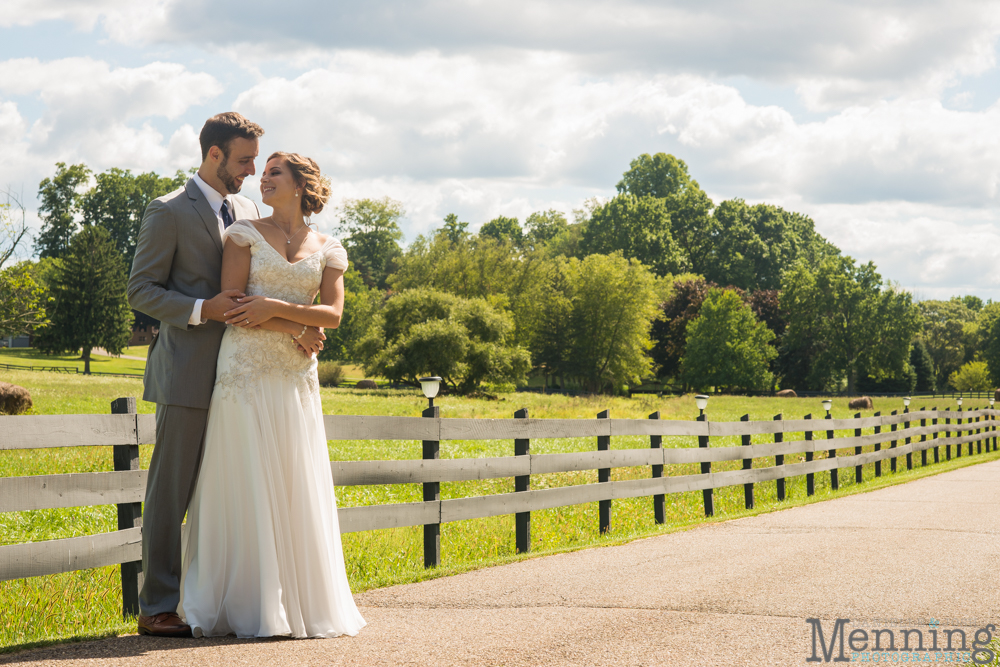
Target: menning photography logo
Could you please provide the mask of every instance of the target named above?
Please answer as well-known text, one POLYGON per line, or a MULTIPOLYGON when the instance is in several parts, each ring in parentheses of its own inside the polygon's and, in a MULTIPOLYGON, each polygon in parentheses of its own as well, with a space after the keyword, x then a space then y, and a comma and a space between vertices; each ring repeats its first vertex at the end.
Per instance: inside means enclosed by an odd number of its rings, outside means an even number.
POLYGON ((836 619, 829 635, 824 634, 821 620, 816 618, 805 619, 811 627, 811 654, 805 662, 931 663, 936 662, 988 665, 995 659, 995 651, 989 647, 996 630, 995 624, 988 624, 974 631, 970 650, 966 630, 959 627, 941 628, 939 623, 932 618, 927 625, 928 629, 896 627, 867 628, 861 627, 849 628, 851 619, 836 619))

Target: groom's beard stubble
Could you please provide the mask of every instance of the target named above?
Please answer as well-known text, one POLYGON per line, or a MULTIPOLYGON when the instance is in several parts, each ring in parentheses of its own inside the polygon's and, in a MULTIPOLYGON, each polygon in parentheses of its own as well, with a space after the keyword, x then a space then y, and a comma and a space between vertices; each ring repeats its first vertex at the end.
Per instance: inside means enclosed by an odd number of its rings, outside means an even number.
POLYGON ((231 194, 236 194, 240 192, 241 186, 237 184, 234 176, 226 169, 228 161, 228 156, 225 154, 223 160, 217 170, 217 176, 231 194))

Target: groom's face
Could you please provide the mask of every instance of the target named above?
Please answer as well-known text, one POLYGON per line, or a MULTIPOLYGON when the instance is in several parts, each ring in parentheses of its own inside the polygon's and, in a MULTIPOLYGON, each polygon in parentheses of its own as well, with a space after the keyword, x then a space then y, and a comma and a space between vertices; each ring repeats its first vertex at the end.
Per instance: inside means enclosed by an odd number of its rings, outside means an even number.
POLYGON ((248 139, 237 137, 230 140, 228 155, 223 154, 223 158, 217 170, 217 175, 230 194, 240 193, 244 180, 247 176, 255 174, 254 159, 258 156, 259 143, 257 139, 248 139))

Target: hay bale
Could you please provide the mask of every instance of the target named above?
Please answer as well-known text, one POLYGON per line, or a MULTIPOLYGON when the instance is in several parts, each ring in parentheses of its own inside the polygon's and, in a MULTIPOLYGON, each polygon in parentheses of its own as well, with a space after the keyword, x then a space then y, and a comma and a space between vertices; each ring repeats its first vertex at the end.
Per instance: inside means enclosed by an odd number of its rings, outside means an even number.
POLYGON ((798 397, 795 391, 791 389, 787 389, 785 390, 781 390, 776 393, 776 397, 791 398, 798 397))
POLYGON ((11 415, 23 414, 31 409, 33 405, 29 391, 23 387, 0 381, 0 414, 11 415))
POLYGON ((378 389, 377 383, 373 380, 369 379, 363 379, 356 384, 356 389, 378 389))
POLYGON ((857 398, 853 399, 849 402, 849 409, 856 410, 874 410, 872 398, 865 396, 857 398))

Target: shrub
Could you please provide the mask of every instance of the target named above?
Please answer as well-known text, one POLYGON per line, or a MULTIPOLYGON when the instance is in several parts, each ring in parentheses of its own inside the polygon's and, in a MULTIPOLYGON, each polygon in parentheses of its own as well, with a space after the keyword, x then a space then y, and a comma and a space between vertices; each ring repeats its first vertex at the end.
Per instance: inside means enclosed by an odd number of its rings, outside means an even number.
POLYGON ((955 390, 960 392, 971 391, 989 391, 991 388, 990 378, 986 362, 974 361, 963 365, 949 376, 949 383, 955 390))
POLYGON ((336 386, 344 380, 345 373, 342 365, 332 361, 322 361, 318 363, 318 373, 319 383, 321 386, 330 387, 336 386))

